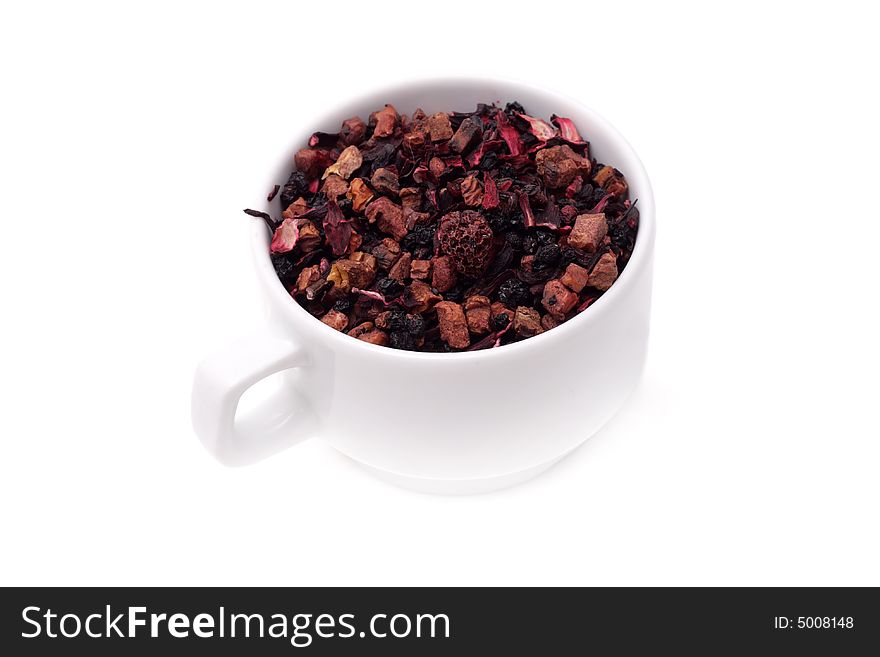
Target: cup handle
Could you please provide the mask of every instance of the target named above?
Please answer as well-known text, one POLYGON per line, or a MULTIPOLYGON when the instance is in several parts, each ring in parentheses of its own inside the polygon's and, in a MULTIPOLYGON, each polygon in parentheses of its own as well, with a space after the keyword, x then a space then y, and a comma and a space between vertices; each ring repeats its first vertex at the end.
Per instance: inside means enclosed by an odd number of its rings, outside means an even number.
POLYGON ((308 365, 310 359, 301 347, 267 325, 254 333, 237 340, 200 363, 195 372, 192 395, 192 419, 195 432, 209 452, 225 465, 247 465, 263 459, 313 435, 316 425, 313 413, 305 401, 286 387, 244 417, 235 420, 240 397, 251 386, 270 375, 284 370, 308 365))

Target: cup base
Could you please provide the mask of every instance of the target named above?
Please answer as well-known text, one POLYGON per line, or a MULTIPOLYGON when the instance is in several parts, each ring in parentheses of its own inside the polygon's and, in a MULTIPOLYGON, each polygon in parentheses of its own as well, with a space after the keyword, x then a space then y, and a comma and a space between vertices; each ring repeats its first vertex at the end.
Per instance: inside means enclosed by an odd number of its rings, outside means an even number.
POLYGON ((359 466, 387 483, 417 492, 440 495, 473 495, 491 492, 514 486, 525 482, 539 475, 553 466, 570 453, 569 452, 551 460, 526 469, 503 475, 484 478, 470 479, 445 479, 414 477, 384 470, 355 461, 359 466))

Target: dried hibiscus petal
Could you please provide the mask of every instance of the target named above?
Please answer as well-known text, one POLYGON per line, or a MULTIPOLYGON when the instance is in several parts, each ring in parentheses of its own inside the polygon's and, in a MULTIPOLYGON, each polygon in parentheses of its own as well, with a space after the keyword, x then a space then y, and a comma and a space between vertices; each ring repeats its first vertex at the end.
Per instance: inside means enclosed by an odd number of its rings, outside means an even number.
POLYGON ((483 209, 488 210, 498 207, 499 203, 498 189, 493 178, 489 172, 484 172, 483 177, 483 194, 482 205, 483 209))
POLYGON ((533 117, 522 113, 517 113, 518 116, 528 122, 530 126, 530 132, 538 139, 542 141, 547 141, 557 136, 557 129, 542 119, 533 117))
POLYGON ((499 134, 506 144, 510 155, 517 156, 523 152, 523 145, 522 140, 516 128, 512 125, 507 117, 503 112, 499 110, 496 115, 496 120, 499 134))
POLYGON ((572 120, 568 118, 553 115, 551 118, 551 122, 555 124, 559 130, 559 136, 564 140, 572 144, 581 145, 588 143, 583 140, 579 134, 577 129, 572 120))

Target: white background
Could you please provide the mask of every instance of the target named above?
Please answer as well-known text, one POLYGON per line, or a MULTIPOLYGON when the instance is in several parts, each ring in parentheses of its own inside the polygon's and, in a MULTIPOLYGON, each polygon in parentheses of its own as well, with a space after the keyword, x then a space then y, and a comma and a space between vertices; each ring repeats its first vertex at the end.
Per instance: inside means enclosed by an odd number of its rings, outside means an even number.
POLYGON ((376 3, 208 3, 20 3, 0 9, 2 116, 0 153, 2 324, 2 455, 0 459, 0 584, 276 584, 880 585, 878 371, 878 183, 877 20, 856 3, 671 4, 667 3, 376 3), (312 441, 250 468, 228 470, 210 459, 190 430, 188 393, 197 360, 259 323, 261 312, 241 208, 259 202, 279 153, 295 147, 277 136, 358 92, 420 75, 505 75, 577 96, 616 124, 640 154, 654 183, 659 225, 652 340, 645 379, 625 409, 600 433, 556 468, 525 486, 477 497, 442 498, 401 491, 375 480, 320 442, 312 441))

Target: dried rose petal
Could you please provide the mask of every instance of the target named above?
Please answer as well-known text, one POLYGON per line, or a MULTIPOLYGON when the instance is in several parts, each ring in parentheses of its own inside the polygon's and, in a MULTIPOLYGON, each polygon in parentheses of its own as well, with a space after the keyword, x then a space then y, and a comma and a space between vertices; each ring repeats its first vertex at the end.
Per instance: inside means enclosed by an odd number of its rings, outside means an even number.
POLYGON ((285 253, 290 251, 295 247, 299 237, 298 219, 294 218, 287 218, 282 223, 275 231, 270 247, 270 253, 285 253))

